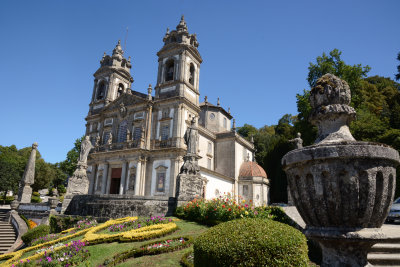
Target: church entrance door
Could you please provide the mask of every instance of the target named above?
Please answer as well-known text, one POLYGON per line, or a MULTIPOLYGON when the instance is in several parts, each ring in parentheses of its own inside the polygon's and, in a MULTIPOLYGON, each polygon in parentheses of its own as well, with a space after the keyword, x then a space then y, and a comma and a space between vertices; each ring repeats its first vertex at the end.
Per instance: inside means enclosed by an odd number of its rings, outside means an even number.
POLYGON ((122 168, 112 168, 111 175, 111 181, 109 194, 118 194, 119 192, 121 178, 122 168))

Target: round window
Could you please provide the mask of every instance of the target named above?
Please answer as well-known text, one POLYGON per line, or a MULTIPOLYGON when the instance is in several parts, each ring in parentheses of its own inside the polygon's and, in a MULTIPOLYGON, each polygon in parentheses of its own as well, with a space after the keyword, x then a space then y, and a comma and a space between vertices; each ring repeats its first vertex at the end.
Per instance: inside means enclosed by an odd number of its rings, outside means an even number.
POLYGON ((213 120, 215 119, 215 114, 213 113, 211 113, 209 117, 212 121, 213 120))

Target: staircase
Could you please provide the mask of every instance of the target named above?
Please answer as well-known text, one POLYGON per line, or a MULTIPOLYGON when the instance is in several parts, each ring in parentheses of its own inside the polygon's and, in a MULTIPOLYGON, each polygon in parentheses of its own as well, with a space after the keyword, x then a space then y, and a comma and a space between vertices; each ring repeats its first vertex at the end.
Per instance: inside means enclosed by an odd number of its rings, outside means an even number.
POLYGON ((0 254, 4 254, 14 243, 16 239, 16 237, 14 229, 11 224, 7 221, 6 216, 6 215, 9 210, 4 209, 0 209, 0 254))
POLYGON ((374 245, 368 255, 368 260, 372 265, 377 267, 390 266, 400 266, 400 242, 396 243, 379 243, 374 245))

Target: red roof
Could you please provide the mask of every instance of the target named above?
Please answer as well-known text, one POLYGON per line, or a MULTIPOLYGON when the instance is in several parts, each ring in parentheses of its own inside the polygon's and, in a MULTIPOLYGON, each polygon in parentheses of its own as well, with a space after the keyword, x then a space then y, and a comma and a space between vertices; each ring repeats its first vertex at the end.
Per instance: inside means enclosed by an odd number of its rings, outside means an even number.
POLYGON ((242 163, 242 164, 239 171, 239 178, 242 177, 262 177, 267 178, 267 175, 264 169, 255 162, 251 161, 246 161, 242 163))

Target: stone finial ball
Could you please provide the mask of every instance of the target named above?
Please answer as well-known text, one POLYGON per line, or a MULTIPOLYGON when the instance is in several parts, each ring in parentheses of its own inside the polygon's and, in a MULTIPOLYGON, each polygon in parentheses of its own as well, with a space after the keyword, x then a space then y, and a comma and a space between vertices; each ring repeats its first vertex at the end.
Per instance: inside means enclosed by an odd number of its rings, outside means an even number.
POLYGON ((316 85, 312 89, 310 93, 310 100, 311 106, 315 109, 319 107, 324 106, 335 104, 342 104, 349 105, 351 100, 351 92, 348 83, 332 74, 327 73, 318 79, 316 85))

